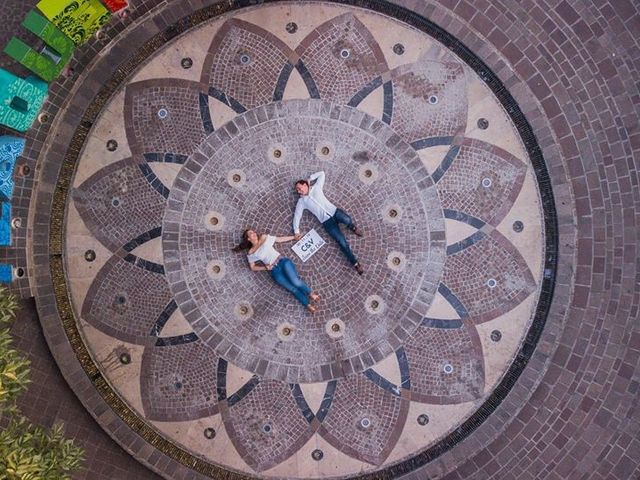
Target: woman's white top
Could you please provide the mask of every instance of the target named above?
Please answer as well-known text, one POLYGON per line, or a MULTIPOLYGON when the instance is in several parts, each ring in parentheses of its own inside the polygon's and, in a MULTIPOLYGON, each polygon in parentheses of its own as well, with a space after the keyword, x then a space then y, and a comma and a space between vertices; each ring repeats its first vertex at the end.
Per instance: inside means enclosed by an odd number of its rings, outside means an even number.
POLYGON ((269 265, 274 263, 280 255, 274 248, 273 246, 276 240, 276 237, 271 235, 267 235, 266 239, 263 244, 258 247, 255 252, 247 255, 248 261, 253 262, 261 261, 264 265, 269 265))

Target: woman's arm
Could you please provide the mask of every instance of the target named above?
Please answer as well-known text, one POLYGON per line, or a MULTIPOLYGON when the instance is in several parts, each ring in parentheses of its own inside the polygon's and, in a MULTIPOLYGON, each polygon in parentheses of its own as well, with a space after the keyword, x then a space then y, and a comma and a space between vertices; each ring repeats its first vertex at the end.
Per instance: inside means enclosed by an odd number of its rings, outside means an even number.
POLYGON ((296 239, 295 235, 291 235, 293 236, 277 236, 275 240, 275 243, 279 243, 288 242, 296 239))
POLYGON ((259 271, 263 271, 270 270, 269 266, 266 265, 262 266, 256 265, 256 263, 254 262, 249 262, 250 269, 255 272, 259 271))

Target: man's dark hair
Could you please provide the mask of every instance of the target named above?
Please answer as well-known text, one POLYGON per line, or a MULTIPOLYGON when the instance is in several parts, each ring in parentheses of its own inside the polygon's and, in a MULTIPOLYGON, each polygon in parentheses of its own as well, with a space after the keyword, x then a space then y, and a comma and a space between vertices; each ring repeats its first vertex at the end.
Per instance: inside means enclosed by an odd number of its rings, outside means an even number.
POLYGON ((298 184, 303 184, 309 187, 309 182, 307 180, 301 179, 302 180, 298 180, 295 184, 295 186, 300 185, 298 184))

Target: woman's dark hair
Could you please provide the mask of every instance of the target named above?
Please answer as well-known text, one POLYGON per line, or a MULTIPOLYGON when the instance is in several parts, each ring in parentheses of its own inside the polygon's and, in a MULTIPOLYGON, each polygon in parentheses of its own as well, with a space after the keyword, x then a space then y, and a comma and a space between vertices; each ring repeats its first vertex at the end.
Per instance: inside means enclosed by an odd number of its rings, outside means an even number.
POLYGON ((307 180, 301 179, 302 180, 298 180, 295 184, 295 186, 300 185, 298 184, 303 184, 309 187, 309 182, 307 180))
POLYGON ((252 245, 248 238, 248 232, 252 230, 248 229, 243 232, 242 239, 241 243, 231 249, 235 252, 239 252, 250 249, 252 245))

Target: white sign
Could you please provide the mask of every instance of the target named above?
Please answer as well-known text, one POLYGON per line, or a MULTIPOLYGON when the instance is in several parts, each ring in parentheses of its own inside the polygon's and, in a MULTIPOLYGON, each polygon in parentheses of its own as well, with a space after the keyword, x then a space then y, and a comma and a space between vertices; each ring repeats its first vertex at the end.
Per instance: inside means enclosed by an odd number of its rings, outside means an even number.
POLYGON ((319 250, 326 243, 314 229, 312 229, 300 239, 297 243, 293 245, 292 249, 301 260, 305 262, 319 250))

